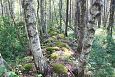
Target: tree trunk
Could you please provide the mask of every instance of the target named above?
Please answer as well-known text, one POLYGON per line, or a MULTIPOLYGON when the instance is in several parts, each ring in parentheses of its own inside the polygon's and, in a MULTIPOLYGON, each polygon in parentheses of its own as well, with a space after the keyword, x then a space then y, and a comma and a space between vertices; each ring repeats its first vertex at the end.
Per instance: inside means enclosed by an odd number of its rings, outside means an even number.
POLYGON ((112 38, 112 30, 114 21, 114 17, 115 7, 114 9, 115 1, 113 0, 111 0, 110 7, 110 11, 109 20, 109 24, 107 28, 107 31, 108 37, 112 38))
POLYGON ((40 0, 40 21, 41 29, 40 33, 41 31, 41 36, 43 36, 43 34, 46 34, 46 30, 45 17, 45 9, 44 4, 45 6, 45 0, 40 0))
POLYGON ((62 0, 59 0, 59 9, 60 21, 60 26, 59 24, 60 28, 59 27, 60 30, 60 34, 62 31, 62 0))
POLYGON ((3 1, 2 0, 0 1, 1 5, 1 13, 3 17, 4 15, 3 5, 3 1))
POLYGON ((45 73, 46 70, 45 69, 47 68, 45 59, 41 50, 40 42, 38 33, 36 25, 36 21, 35 10, 33 7, 33 3, 32 5, 33 1, 34 0, 23 0, 23 5, 22 6, 24 9, 25 20, 27 29, 30 42, 32 53, 35 61, 35 65, 37 69, 38 70, 43 73, 45 73))
MULTIPOLYGON (((78 63, 77 69, 78 71, 78 75, 75 77, 84 77, 84 75, 85 65, 86 65, 88 61, 88 57, 91 50, 92 43, 94 38, 95 31, 97 27, 96 22, 97 22, 99 17, 100 17, 101 13, 101 6, 102 6, 100 2, 102 1, 98 0, 97 0, 92 3, 90 7, 91 8, 85 8, 87 7, 86 4, 86 0, 81 0, 83 1, 79 1, 78 5, 79 5, 80 12, 80 16, 79 19, 80 17, 79 25, 77 25, 78 27, 78 37, 79 35, 78 40, 78 47, 77 52, 80 54, 76 54, 79 56, 77 57, 78 63), (89 10, 87 12, 87 9, 91 9, 89 10), (89 16, 88 18, 86 17, 89 16)), ((76 13, 77 15, 77 10, 76 13)), ((78 23, 78 20, 77 21, 78 23)))
POLYGON ((69 0, 67 0, 66 7, 66 21, 65 32, 65 36, 69 35, 67 34, 68 28, 68 14, 69 10, 68 12, 69 6, 69 0))

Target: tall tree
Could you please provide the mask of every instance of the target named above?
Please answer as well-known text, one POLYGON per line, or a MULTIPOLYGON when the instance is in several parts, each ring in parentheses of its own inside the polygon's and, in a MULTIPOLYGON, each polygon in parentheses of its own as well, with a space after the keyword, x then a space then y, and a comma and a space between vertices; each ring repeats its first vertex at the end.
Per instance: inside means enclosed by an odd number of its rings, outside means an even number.
MULTIPOLYGON (((45 9, 44 4, 45 6, 45 0, 40 0, 40 19, 41 31, 40 30, 41 34, 45 34, 46 34, 46 30, 45 17, 45 9)), ((42 36, 43 35, 41 35, 41 36, 42 36)))
MULTIPOLYGON (((78 2, 79 9, 80 11, 80 15, 79 20, 80 18, 79 24, 77 28, 78 28, 78 47, 77 52, 80 54, 77 54, 78 64, 77 68, 78 72, 76 76, 77 77, 84 77, 84 75, 85 65, 86 65, 88 61, 88 57, 91 50, 92 43, 94 38, 95 31, 97 26, 96 23, 101 14, 101 5, 102 7, 101 2, 101 0, 96 0, 91 4, 90 8, 85 8, 87 7, 86 4, 86 0, 78 1, 80 0, 76 1, 78 2), (87 9, 90 9, 88 12, 87 9), (88 19, 87 17, 88 14, 88 19)), ((77 15, 77 10, 76 13, 77 15)))
POLYGON ((59 0, 59 9, 60 21, 60 34, 62 32, 62 28, 61 30, 62 26, 62 0, 59 0))
POLYGON ((115 0, 111 0, 110 7, 110 11, 109 20, 109 24, 107 28, 107 32, 108 36, 112 37, 112 31, 114 20, 115 7, 115 0))
POLYGON ((3 1, 2 0, 0 1, 1 5, 1 9, 2 17, 4 15, 3 6, 3 1))
POLYGON ((43 74, 46 68, 47 68, 45 58, 44 57, 41 49, 39 37, 36 25, 36 21, 35 10, 33 7, 33 0, 23 0, 23 2, 22 6, 24 10, 25 20, 28 34, 31 47, 31 50, 35 61, 35 65, 38 70, 40 70, 40 72, 43 72, 43 74))
POLYGON ((66 5, 66 20, 65 25, 66 23, 65 30, 65 36, 69 35, 67 34, 68 28, 68 19, 69 7, 69 0, 67 0, 66 5))

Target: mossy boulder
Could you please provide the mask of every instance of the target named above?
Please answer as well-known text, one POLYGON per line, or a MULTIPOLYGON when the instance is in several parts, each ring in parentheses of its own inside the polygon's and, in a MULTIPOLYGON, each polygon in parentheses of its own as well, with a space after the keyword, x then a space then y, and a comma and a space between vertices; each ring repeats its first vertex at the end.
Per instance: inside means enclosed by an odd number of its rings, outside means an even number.
POLYGON ((53 63, 55 64, 52 64, 53 69, 55 73, 60 74, 67 74, 68 70, 63 64, 59 64, 53 63))

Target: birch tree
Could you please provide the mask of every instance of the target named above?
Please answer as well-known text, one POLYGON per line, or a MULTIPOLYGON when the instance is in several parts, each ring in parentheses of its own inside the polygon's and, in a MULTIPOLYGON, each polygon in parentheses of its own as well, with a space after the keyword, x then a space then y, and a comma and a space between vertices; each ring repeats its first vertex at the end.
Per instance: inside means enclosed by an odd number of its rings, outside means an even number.
MULTIPOLYGON (((87 7, 86 4, 87 4, 86 1, 87 0, 78 1, 80 0, 78 0, 76 4, 78 4, 78 7, 77 7, 80 11, 80 18, 79 16, 80 22, 78 19, 77 21, 79 25, 77 25, 78 31, 78 44, 77 55, 78 53, 77 57, 78 63, 77 70, 78 72, 76 77, 84 77, 84 75, 85 65, 86 65, 88 61, 88 57, 91 50, 92 44, 94 37, 95 31, 97 27, 97 24, 96 24, 98 20, 101 15, 101 9, 102 5, 101 4, 101 0, 97 0, 93 1, 93 2, 90 7, 87 8, 85 7, 87 7), (87 10, 88 8, 88 12, 87 10), (88 19, 87 17, 88 15, 88 19)), ((90 0, 88 0, 89 3, 90 0)), ((76 13, 77 15, 77 10, 76 13)))
POLYGON ((40 42, 38 33, 36 25, 36 21, 35 10, 33 7, 33 0, 23 0, 23 2, 22 6, 24 10, 25 19, 27 30, 30 43, 31 50, 35 61, 35 65, 37 69, 38 70, 43 73, 45 73, 45 69, 47 68, 45 59, 41 50, 40 42))

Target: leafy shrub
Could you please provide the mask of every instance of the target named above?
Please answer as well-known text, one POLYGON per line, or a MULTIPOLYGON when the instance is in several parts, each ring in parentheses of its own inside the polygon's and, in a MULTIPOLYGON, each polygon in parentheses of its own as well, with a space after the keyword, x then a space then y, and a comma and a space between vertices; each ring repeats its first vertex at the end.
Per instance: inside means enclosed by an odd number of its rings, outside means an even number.
POLYGON ((96 35, 94 42, 93 41, 92 51, 90 55, 89 63, 91 64, 91 68, 90 69, 94 71, 95 77, 112 77, 114 70, 113 72, 113 67, 111 65, 111 60, 112 62, 111 58, 112 60, 111 54, 108 54, 108 51, 112 52, 110 51, 115 51, 110 47, 109 51, 107 48, 108 47, 107 44, 106 40, 106 36, 102 35, 104 36, 99 36, 101 35, 97 36, 96 35))
POLYGON ((3 57, 10 59, 8 58, 12 59, 16 59, 14 58, 21 54, 22 55, 20 52, 25 51, 26 47, 25 49, 27 42, 28 41, 24 41, 28 39, 24 36, 26 36, 25 31, 24 24, 20 23, 22 22, 18 23, 16 22, 15 26, 12 21, 11 23, 11 18, 9 17, 0 17, 0 45, 1 43, 0 48, 0 53, 2 53, 3 57))

